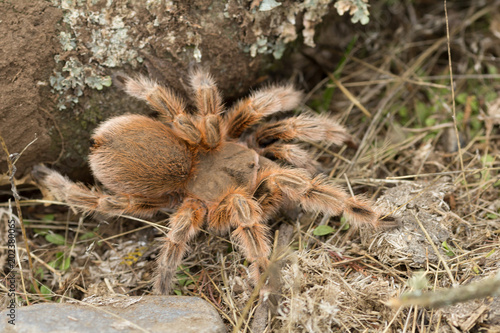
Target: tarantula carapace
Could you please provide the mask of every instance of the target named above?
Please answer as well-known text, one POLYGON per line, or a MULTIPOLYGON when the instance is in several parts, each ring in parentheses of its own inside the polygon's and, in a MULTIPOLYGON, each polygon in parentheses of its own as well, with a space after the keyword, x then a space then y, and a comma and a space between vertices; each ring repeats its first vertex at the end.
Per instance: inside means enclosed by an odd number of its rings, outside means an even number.
POLYGON ((296 143, 302 140, 323 141, 340 144, 349 138, 344 128, 329 117, 301 115, 277 121, 261 121, 266 117, 280 111, 291 110, 298 106, 303 96, 290 85, 271 86, 257 91, 225 111, 220 94, 212 77, 203 70, 192 72, 190 82, 196 108, 195 112, 187 112, 186 104, 170 90, 145 77, 121 77, 124 89, 128 94, 145 101, 159 113, 159 119, 138 115, 128 114, 109 119, 100 125, 92 136, 89 160, 94 176, 109 190, 108 194, 71 181, 57 172, 42 166, 35 167, 34 177, 56 197, 83 212, 99 212, 110 215, 130 214, 138 216, 149 216, 163 208, 176 208, 169 221, 170 227, 158 258, 154 286, 155 291, 164 294, 168 293, 176 270, 187 250, 187 243, 205 226, 212 230, 224 232, 232 230, 232 235, 251 264, 252 279, 256 281, 268 265, 270 245, 266 222, 285 201, 300 204, 306 211, 318 211, 332 215, 343 214, 349 223, 378 225, 380 216, 365 200, 350 196, 323 175, 312 176, 307 169, 313 159, 296 143), (264 156, 287 162, 288 167, 278 164, 264 156))

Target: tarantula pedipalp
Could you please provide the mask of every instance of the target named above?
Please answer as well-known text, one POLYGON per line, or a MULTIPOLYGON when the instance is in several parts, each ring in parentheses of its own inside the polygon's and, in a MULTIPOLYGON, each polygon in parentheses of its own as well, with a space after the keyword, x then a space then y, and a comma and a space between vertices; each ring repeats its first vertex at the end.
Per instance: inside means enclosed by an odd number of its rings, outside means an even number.
POLYGON ((158 121, 145 116, 128 114, 109 119, 98 127, 92 137, 89 161, 94 175, 112 194, 101 192, 71 181, 57 172, 42 166, 35 167, 33 175, 58 199, 65 201, 82 212, 99 212, 110 215, 130 214, 148 216, 165 207, 176 208, 169 221, 171 229, 165 238, 158 260, 153 289, 162 294, 168 293, 173 276, 186 251, 188 243, 205 223, 209 229, 225 232, 230 230, 251 265, 252 279, 257 281, 261 272, 267 268, 270 249, 268 231, 265 222, 286 200, 301 204, 305 210, 317 210, 332 215, 344 214, 348 222, 355 225, 367 224, 378 225, 380 216, 365 200, 350 196, 343 190, 335 186, 323 175, 312 176, 304 167, 312 160, 306 150, 291 142, 300 140, 327 141, 339 144, 348 138, 345 129, 332 119, 302 115, 273 122, 259 122, 265 117, 274 113, 295 108, 301 100, 301 94, 291 86, 273 86, 257 91, 224 112, 221 96, 211 76, 202 70, 191 74, 191 86, 195 96, 196 112, 187 113, 185 103, 170 90, 144 77, 135 78, 123 77, 124 88, 127 93, 145 101, 160 114, 158 121), (269 154, 292 165, 285 168, 262 155, 269 154), (255 129, 243 138, 242 133, 254 125, 255 129))

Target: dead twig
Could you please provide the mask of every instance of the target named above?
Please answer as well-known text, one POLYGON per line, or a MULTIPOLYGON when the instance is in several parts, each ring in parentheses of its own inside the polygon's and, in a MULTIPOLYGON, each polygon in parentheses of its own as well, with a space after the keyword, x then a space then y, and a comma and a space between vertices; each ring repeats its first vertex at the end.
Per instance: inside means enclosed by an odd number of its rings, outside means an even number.
POLYGON ((422 293, 420 290, 411 292, 404 294, 398 299, 392 299, 389 303, 391 306, 396 307, 416 305, 425 307, 436 308, 453 305, 459 303, 465 302, 470 300, 500 295, 500 271, 494 275, 494 276, 462 286, 432 292, 422 293))

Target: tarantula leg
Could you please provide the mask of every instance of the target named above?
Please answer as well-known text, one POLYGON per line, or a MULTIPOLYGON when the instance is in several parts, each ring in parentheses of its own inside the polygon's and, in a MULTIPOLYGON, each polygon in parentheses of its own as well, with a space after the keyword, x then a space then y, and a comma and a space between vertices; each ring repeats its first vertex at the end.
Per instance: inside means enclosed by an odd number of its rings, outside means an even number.
POLYGON ((195 146, 199 144, 202 138, 202 135, 200 131, 195 125, 190 116, 184 114, 180 114, 174 117, 173 123, 174 127, 174 131, 176 135, 188 142, 191 146, 195 146))
POLYGON ((299 116, 260 125, 255 131, 254 136, 256 143, 260 146, 264 146, 277 140, 290 141, 295 139, 303 141, 324 141, 339 145, 350 138, 343 126, 333 119, 325 116, 315 116, 299 115, 299 116))
POLYGON ((295 202, 299 202, 306 211, 313 211, 318 210, 333 216, 344 214, 347 221, 355 227, 367 224, 377 226, 381 223, 379 214, 372 209, 367 201, 363 199, 355 197, 350 198, 344 190, 332 184, 325 176, 321 175, 311 178, 305 170, 295 169, 271 169, 263 171, 259 177, 260 179, 259 185, 254 192, 254 196, 261 205, 266 215, 271 213, 278 208, 284 196, 285 197, 295 202))
POLYGON ((195 101, 198 112, 202 117, 197 121, 201 134, 201 144, 209 149, 213 149, 219 146, 222 140, 221 129, 221 119, 220 115, 222 111, 222 98, 213 78, 210 74, 202 70, 199 69, 191 73, 191 86, 195 94, 195 101))
POLYGON ((284 200, 289 199, 293 201, 298 201, 301 194, 305 193, 305 192, 309 186, 308 181, 310 178, 306 170, 300 169, 284 169, 275 167, 265 169, 259 173, 257 181, 258 185, 254 191, 253 196, 260 205, 266 217, 268 217, 275 213, 281 206, 284 200))
POLYGON ((124 85, 124 90, 130 95, 145 101, 155 110, 160 113, 160 119, 164 122, 171 123, 176 134, 193 146, 199 144, 201 137, 200 131, 195 125, 191 117, 185 113, 186 106, 184 101, 169 89, 143 76, 139 76, 136 80, 129 77, 123 77, 124 85))
POLYGON ((176 115, 183 114, 186 107, 185 102, 169 89, 160 85, 154 81, 144 76, 139 76, 135 79, 125 76, 120 78, 125 82, 123 83, 125 92, 132 96, 145 101, 155 110, 160 113, 162 119, 167 122, 172 122, 176 115))
POLYGON ((43 186, 58 200, 68 203, 73 209, 84 213, 93 212, 99 212, 108 215, 113 215, 130 214, 144 217, 151 216, 161 208, 168 207, 173 207, 178 199, 176 195, 173 194, 169 196, 155 199, 127 196, 129 195, 108 195, 96 190, 91 190, 82 184, 75 183, 71 181, 57 172, 46 167, 39 165, 34 167, 32 174, 35 179, 43 186))
POLYGON ((188 248, 187 243, 191 239, 199 232, 206 215, 206 209, 204 205, 201 201, 193 199, 186 199, 176 213, 171 217, 169 222, 171 229, 164 239, 164 244, 157 260, 157 266, 154 278, 154 292, 161 294, 167 294, 170 292, 171 284, 177 268, 181 262, 188 248))
POLYGON ((200 123, 202 140, 202 144, 210 149, 213 149, 219 146, 222 140, 220 116, 218 115, 210 115, 203 117, 200 123))
POLYGON ((284 86, 273 86, 259 90, 247 98, 239 102, 229 110, 225 119, 225 132, 229 138, 236 138, 240 136, 245 129, 255 124, 264 117, 277 112, 282 111, 291 110, 298 106, 302 97, 302 93, 296 90, 290 85, 284 86))
POLYGON ((263 148, 254 148, 259 154, 267 158, 274 159, 278 159, 286 162, 299 168, 303 168, 313 172, 318 170, 319 166, 319 163, 313 159, 309 152, 301 148, 296 144, 275 143, 263 148))
POLYGON ((268 238, 268 229, 266 225, 262 223, 262 212, 259 204, 255 201, 241 188, 237 188, 229 191, 215 208, 210 212, 208 220, 211 227, 218 230, 227 230, 231 226, 236 228, 232 233, 246 258, 251 262, 251 276, 254 283, 258 282, 261 272, 267 269, 269 263, 268 258, 270 251, 270 242, 268 238))
POLYGON ((195 100, 196 106, 200 114, 204 116, 208 114, 215 115, 219 115, 222 111, 222 98, 220 93, 213 78, 209 73, 199 69, 191 72, 191 81, 190 79, 191 86, 195 94, 195 100))

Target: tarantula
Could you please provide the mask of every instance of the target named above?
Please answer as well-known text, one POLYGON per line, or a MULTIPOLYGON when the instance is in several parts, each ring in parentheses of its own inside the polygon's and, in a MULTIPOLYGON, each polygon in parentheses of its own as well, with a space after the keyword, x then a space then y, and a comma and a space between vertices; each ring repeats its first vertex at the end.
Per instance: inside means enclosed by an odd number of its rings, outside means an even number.
POLYGON ((303 140, 314 141, 325 141, 339 145, 349 138, 345 128, 329 117, 301 115, 282 120, 262 122, 265 117, 281 111, 292 110, 300 104, 302 94, 290 85, 271 86, 257 91, 225 111, 220 93, 211 75, 201 69, 191 73, 190 82, 196 108, 195 112, 188 112, 186 104, 173 91, 145 77, 122 77, 123 88, 130 95, 145 101, 160 114, 158 119, 131 114, 114 117, 101 124, 92 136, 89 160, 93 175, 113 194, 108 194, 71 181, 57 172, 42 166, 35 167, 34 177, 57 198, 83 212, 98 212, 110 215, 130 214, 137 216, 149 216, 163 208, 177 208, 169 220, 170 230, 165 238, 157 262, 154 284, 155 292, 167 294, 177 267, 188 249, 187 244, 205 224, 209 229, 222 232, 232 231, 232 235, 251 264, 251 277, 254 283, 269 264, 270 242, 266 222, 286 201, 300 204, 305 211, 318 211, 332 215, 344 215, 349 223, 356 225, 369 224, 377 226, 381 217, 366 200, 350 196, 342 189, 334 185, 323 175, 312 176, 306 168, 313 160, 296 142, 303 140), (288 167, 282 166, 271 160, 269 156, 287 163, 288 167))

